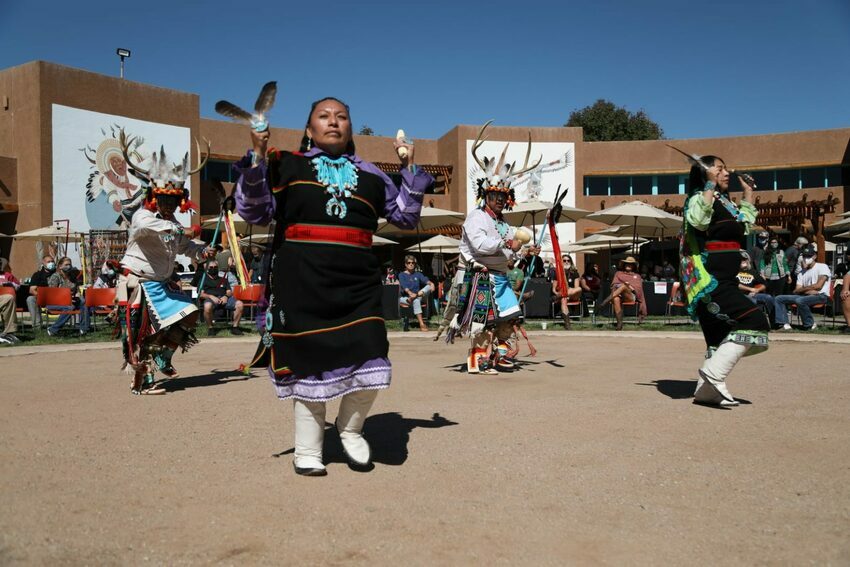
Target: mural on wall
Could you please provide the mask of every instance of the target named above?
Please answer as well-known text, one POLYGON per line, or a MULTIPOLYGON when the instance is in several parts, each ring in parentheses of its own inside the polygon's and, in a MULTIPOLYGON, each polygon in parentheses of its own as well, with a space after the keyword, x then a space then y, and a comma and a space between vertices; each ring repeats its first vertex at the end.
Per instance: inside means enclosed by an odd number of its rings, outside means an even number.
MULTIPOLYGON (((561 204, 575 208, 576 199, 575 168, 575 144, 562 142, 532 142, 530 163, 534 162, 542 154, 542 161, 537 168, 521 176, 512 183, 518 204, 534 200, 550 203, 554 200, 555 193, 559 185, 570 190, 561 204)), ((526 141, 505 141, 485 140, 477 151, 479 156, 500 156, 507 143, 506 162, 516 161, 520 167, 524 162, 528 146, 526 141)), ((467 183, 467 211, 476 207, 476 179, 481 178, 481 172, 472 156, 472 146, 475 140, 470 138, 466 143, 466 156, 468 168, 467 183)), ((559 239, 562 244, 575 241, 575 223, 560 223, 557 227, 559 239)), ((541 213, 535 216, 537 227, 545 221, 545 214, 541 213)), ((525 225, 533 226, 530 216, 525 225)), ((544 245, 544 253, 552 251, 544 245)))
MULTIPOLYGON (((172 160, 179 161, 190 148, 190 132, 188 128, 127 118, 54 104, 52 108, 53 154, 53 219, 69 219, 73 231, 86 232, 92 229, 127 229, 133 212, 138 209, 143 198, 142 182, 133 175, 124 158, 118 137, 122 128, 134 141, 128 152, 132 160, 144 166, 151 154, 163 146, 172 160)), ((183 224, 188 226, 190 219, 188 213, 178 213, 177 218, 183 224)))

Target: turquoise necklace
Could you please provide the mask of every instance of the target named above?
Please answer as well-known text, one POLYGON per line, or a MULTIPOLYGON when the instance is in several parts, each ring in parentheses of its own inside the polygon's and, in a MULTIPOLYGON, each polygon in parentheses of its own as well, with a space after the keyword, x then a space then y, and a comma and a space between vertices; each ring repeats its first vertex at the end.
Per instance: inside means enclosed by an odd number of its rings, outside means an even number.
POLYGON ((350 198, 357 189, 358 177, 357 169, 350 160, 344 157, 333 159, 325 155, 320 155, 311 160, 315 170, 318 182, 325 186, 325 192, 331 196, 326 205, 326 213, 330 216, 336 216, 341 219, 347 215, 347 207, 343 198, 350 198))

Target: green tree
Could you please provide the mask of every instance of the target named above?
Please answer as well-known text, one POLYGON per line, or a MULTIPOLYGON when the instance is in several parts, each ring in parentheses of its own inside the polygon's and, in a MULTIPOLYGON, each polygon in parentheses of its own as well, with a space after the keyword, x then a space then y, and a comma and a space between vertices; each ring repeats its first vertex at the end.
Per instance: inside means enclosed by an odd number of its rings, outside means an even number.
POLYGON ((370 136, 371 136, 375 135, 374 130, 367 125, 365 123, 360 129, 358 132, 359 135, 370 136))
POLYGON ((634 113, 607 100, 599 99, 594 104, 572 112, 565 126, 583 128, 583 137, 585 141, 616 141, 639 140, 652 140, 663 139, 663 129, 642 110, 634 113))

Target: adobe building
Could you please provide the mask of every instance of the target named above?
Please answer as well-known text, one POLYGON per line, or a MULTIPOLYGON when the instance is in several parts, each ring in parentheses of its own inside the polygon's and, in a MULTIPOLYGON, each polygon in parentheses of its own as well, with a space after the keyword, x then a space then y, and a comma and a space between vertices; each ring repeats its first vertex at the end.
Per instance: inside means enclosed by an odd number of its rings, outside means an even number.
MULTIPOLYGON (((199 116, 199 96, 40 61, 0 71, 0 233, 14 234, 44 226, 67 217, 69 226, 117 222, 122 200, 132 195, 133 182, 115 161, 116 128, 126 128, 129 134, 146 141, 139 151, 164 143, 167 149, 177 146, 181 153, 170 157, 176 162, 190 146, 193 165, 199 162, 194 138, 212 140, 211 158, 203 170, 192 177, 192 195, 203 217, 217 214, 219 204, 211 185, 220 182, 228 192, 234 179, 229 164, 243 155, 250 141, 245 126, 199 116)), ((581 128, 530 128, 495 125, 489 129, 488 139, 509 142, 523 156, 529 129, 536 153, 548 151, 547 158, 569 152, 572 163, 545 181, 549 184, 561 183, 570 188, 569 205, 595 211, 635 198, 680 214, 685 197, 686 161, 664 144, 670 143, 688 152, 719 155, 733 168, 751 172, 758 183, 759 224, 790 234, 822 235, 824 227, 848 209, 850 197, 850 128, 743 137, 625 142, 583 142, 581 128)), ((438 139, 416 139, 416 161, 438 180, 433 193, 425 196, 425 205, 466 212, 472 201, 467 173, 474 164, 468 151, 480 125, 456 125, 438 139)), ((398 170, 392 137, 354 136, 358 153, 388 171, 398 170)), ((0 238, 0 256, 9 257, 18 274, 30 274, 37 264, 34 242, 0 238)), ((271 144, 282 149, 297 149, 302 134, 300 130, 272 128, 271 144)), ((582 220, 574 226, 577 239, 605 226, 582 220)), ((492 145, 484 155, 492 155, 492 145)))

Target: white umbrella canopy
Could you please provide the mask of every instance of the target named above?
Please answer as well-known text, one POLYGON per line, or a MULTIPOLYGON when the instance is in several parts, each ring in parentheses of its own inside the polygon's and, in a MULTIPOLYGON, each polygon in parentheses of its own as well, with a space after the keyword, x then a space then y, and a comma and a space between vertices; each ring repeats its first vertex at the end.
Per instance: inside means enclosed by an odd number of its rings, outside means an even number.
MULTIPOLYGON (((596 233, 574 242, 573 245, 583 246, 594 245, 601 245, 603 248, 609 246, 614 247, 619 244, 626 245, 631 244, 634 240, 630 237, 608 234, 596 233)), ((638 238, 638 242, 645 242, 646 238, 638 238)))
MULTIPOLYGON (((643 237, 651 237, 658 238, 671 237, 675 236, 681 227, 681 223, 678 228, 670 228, 643 226, 636 227, 637 235, 643 237)), ((617 236, 630 236, 635 234, 635 228, 631 225, 622 225, 614 227, 599 232, 617 236)))
MULTIPOLYGON (((465 219, 465 215, 459 212, 433 207, 423 207, 421 213, 419 223, 417 227, 419 231, 423 231, 447 225, 461 224, 465 219)), ((376 234, 408 233, 409 229, 401 229, 389 223, 383 218, 379 220, 376 234)))
POLYGON ((850 231, 848 231, 833 236, 833 238, 850 238, 850 231))
POLYGON ((408 251, 428 253, 440 252, 445 253, 458 253, 461 241, 453 238, 447 237, 443 235, 437 235, 422 242, 411 246, 405 249, 408 251))
POLYGON ((682 224, 682 217, 669 213, 640 201, 633 201, 589 214, 586 219, 613 225, 628 225, 634 227, 654 227, 668 229, 679 229, 682 224))
POLYGON ((845 227, 850 228, 850 218, 847 218, 842 220, 826 225, 826 228, 843 228, 845 227))
POLYGON ((378 246, 393 245, 398 244, 398 242, 379 236, 373 234, 372 242, 372 246, 378 246))
POLYGON ((600 247, 592 246, 576 246, 575 244, 571 244, 561 248, 561 252, 564 253, 577 254, 575 253, 592 254, 597 254, 597 250, 601 249, 600 247))
MULTIPOLYGON (((538 223, 537 216, 541 216, 540 223, 545 219, 545 213, 551 208, 552 204, 536 200, 518 204, 510 211, 503 211, 503 219, 511 225, 526 225, 530 222, 535 225, 538 223)), ((590 214, 590 211, 567 206, 563 206, 559 223, 576 222, 590 214)))
MULTIPOLYGON (((239 215, 237 213, 233 213, 232 217, 236 231, 242 233, 248 232, 250 226, 255 226, 257 225, 252 225, 246 221, 239 215)), ((217 224, 219 216, 217 215, 202 221, 201 224, 202 228, 209 229, 214 229, 217 224)))
POLYGON ((83 239, 83 232, 73 228, 69 230, 63 226, 51 225, 15 234, 10 236, 15 239, 20 240, 28 240, 50 242, 59 240, 63 240, 67 237, 70 241, 79 241, 83 239))

